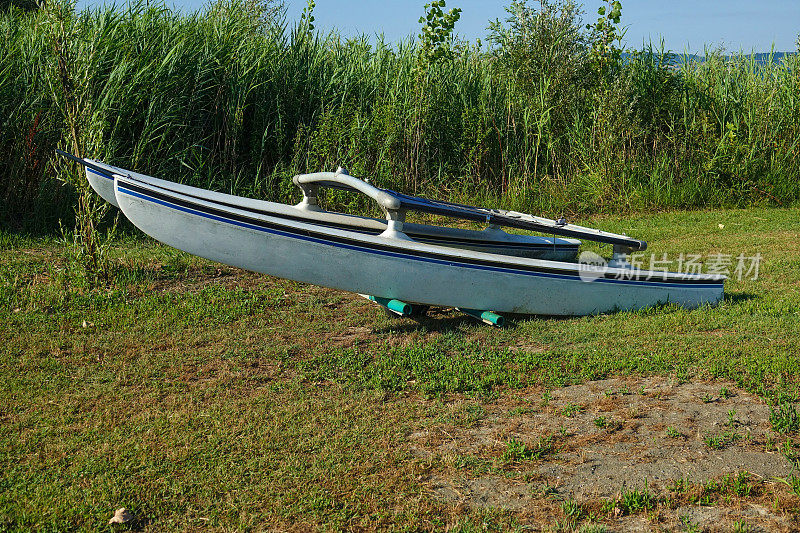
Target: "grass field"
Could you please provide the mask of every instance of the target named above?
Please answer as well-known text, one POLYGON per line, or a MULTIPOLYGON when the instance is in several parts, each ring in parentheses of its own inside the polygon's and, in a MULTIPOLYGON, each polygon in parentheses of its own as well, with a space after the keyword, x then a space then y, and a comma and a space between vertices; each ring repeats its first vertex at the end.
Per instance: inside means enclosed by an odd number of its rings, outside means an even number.
POLYGON ((462 532, 535 526, 565 531, 611 531, 637 520, 652 528, 695 527, 696 509, 732 513, 731 526, 743 532, 765 517, 745 515, 743 509, 764 509, 777 530, 796 527, 800 504, 794 407, 800 391, 800 244, 797 240, 800 212, 790 209, 751 209, 663 214, 591 220, 598 226, 648 240, 654 254, 761 254, 759 279, 729 280, 722 305, 690 311, 667 307, 639 312, 566 319, 517 317, 507 329, 491 329, 449 309, 437 309, 420 321, 387 318, 374 304, 353 295, 249 273, 182 254, 139 237, 125 236, 112 247, 115 276, 103 289, 88 290, 72 272, 64 244, 0 234, 0 530, 102 530, 117 507, 128 507, 137 518, 130 527, 153 530, 376 529, 433 530, 456 525, 462 532), (654 432, 652 447, 672 442, 712 458, 723 453, 758 453, 789 465, 781 475, 759 477, 732 463, 706 471, 698 458, 699 480, 650 481, 642 487, 613 486, 611 496, 575 498, 541 472, 564 465, 590 447, 576 438, 589 434, 595 446, 614 442, 655 418, 661 407, 633 409, 636 402, 664 400, 655 390, 662 386, 678 391, 689 385, 708 392, 697 402, 722 411, 713 433, 693 433, 680 421, 654 432), (460 499, 441 488, 488 481, 523 493, 519 505, 503 500, 460 499), (601 400, 565 400, 595 379, 607 389, 601 400), (483 448, 462 440, 499 427, 483 448))

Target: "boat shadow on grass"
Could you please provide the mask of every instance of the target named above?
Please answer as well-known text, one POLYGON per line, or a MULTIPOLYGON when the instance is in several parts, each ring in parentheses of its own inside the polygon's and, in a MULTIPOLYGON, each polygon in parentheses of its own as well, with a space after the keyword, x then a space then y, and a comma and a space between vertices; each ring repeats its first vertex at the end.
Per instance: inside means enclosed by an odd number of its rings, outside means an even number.
POLYGON ((759 298, 759 296, 755 294, 746 292, 742 292, 738 293, 725 293, 723 302, 733 304, 738 304, 742 303, 759 298))
POLYGON ((565 321, 578 319, 582 317, 532 315, 503 313, 504 322, 503 326, 490 325, 468 315, 460 313, 454 309, 437 311, 433 316, 427 315, 402 317, 396 316, 387 326, 374 329, 376 333, 413 333, 422 330, 438 333, 449 333, 459 331, 471 326, 484 327, 491 330, 515 330, 520 323, 533 320, 554 320, 565 321))
MULTIPOLYGON (((515 329, 519 323, 534 320, 563 321, 579 320, 586 317, 574 316, 546 315, 503 314, 505 321, 501 328, 482 323, 476 319, 465 314, 461 314, 455 310, 439 310, 430 315, 426 314, 406 317, 401 317, 389 314, 395 319, 389 324, 374 331, 378 333, 413 333, 424 329, 431 332, 444 333, 457 331, 471 325, 483 325, 488 328, 497 329, 515 329)), ((623 314, 640 315, 647 315, 678 312, 683 309, 675 304, 663 303, 658 305, 634 311, 613 310, 602 314, 607 316, 623 314)), ((725 293, 723 303, 737 305, 760 297, 756 294, 745 292, 725 293)))
MULTIPOLYGON (((435 316, 430 316, 426 315, 403 317, 397 316, 392 318, 391 322, 383 327, 375 328, 375 333, 390 333, 407 334, 417 332, 424 330, 428 332, 445 333, 460 331, 465 327, 476 324, 480 324, 477 320, 467 315, 463 315, 454 310, 452 311, 437 311, 435 316)), ((515 327, 506 321, 506 327, 515 327)))

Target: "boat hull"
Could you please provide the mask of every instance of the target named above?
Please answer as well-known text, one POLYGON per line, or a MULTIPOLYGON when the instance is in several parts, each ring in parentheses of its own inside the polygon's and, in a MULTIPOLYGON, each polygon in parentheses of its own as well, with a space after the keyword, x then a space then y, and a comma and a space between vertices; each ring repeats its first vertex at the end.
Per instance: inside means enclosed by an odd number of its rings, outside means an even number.
POLYGON ((431 305, 491 310, 498 312, 544 315, 583 315, 642 308, 669 302, 690 308, 718 302, 723 296, 723 279, 708 276, 657 275, 657 279, 623 279, 631 274, 623 269, 610 269, 597 279, 585 282, 578 265, 497 255, 423 244, 341 230, 326 228, 273 216, 259 215, 236 209, 223 209, 219 205, 141 183, 134 179, 115 176, 115 201, 128 219, 140 229, 160 242, 198 256, 248 270, 347 291, 431 305))

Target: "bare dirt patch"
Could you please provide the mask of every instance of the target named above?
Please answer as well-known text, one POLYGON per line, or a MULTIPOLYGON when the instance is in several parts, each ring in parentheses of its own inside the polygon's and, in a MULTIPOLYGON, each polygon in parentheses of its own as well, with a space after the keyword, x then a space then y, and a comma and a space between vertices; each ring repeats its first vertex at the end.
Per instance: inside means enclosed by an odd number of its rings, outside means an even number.
POLYGON ((615 529, 650 531, 656 526, 682 528, 692 523, 704 530, 731 530, 738 521, 763 530, 788 530, 800 526, 788 508, 797 508, 796 498, 779 479, 790 476, 794 468, 781 447, 786 438, 774 432, 769 421, 769 407, 757 397, 725 383, 677 383, 666 378, 639 379, 607 379, 549 391, 524 391, 515 397, 480 406, 463 399, 451 406, 453 414, 409 436, 410 452, 432 465, 427 483, 431 492, 440 500, 467 507, 500 507, 529 516, 541 514, 544 500, 575 500, 601 513, 602 503, 617 500, 624 491, 645 491, 672 505, 658 505, 658 511, 636 516, 615 516, 614 505, 604 516, 613 519, 615 529), (719 493, 726 482, 728 487, 724 506, 710 496, 702 500, 708 485, 719 493), (740 475, 741 486, 731 490, 731 480, 740 475))

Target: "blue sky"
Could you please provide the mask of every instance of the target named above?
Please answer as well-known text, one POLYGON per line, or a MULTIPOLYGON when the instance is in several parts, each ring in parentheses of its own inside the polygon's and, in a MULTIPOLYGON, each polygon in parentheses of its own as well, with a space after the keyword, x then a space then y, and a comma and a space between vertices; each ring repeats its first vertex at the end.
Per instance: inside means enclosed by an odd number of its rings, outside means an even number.
MULTIPOLYGON (((775 51, 794 51, 800 27, 800 0, 672 0, 668 1, 644 0, 623 0, 623 25, 627 27, 626 41, 630 47, 639 47, 644 41, 664 39, 667 48, 674 51, 702 52, 705 45, 715 48, 721 46, 730 51, 760 52, 769 51, 774 42, 775 51)), ((372 35, 383 33, 390 42, 418 32, 418 19, 427 0, 390 0, 368 1, 336 0, 316 0, 315 18, 317 27, 324 30, 337 29, 346 37, 361 33, 372 35)), ((485 37, 488 21, 507 16, 503 8, 511 1, 461 0, 447 0, 448 7, 462 7, 462 16, 456 27, 457 34, 470 40, 485 37)), ((305 5, 305 0, 287 0, 288 20, 296 20, 305 5)), ((169 3, 187 9, 196 9, 204 4, 206 0, 165 0, 169 3)), ((585 20, 594 21, 599 0, 584 0, 585 20)), ((81 0, 79 5, 94 4, 103 0, 81 0)))

